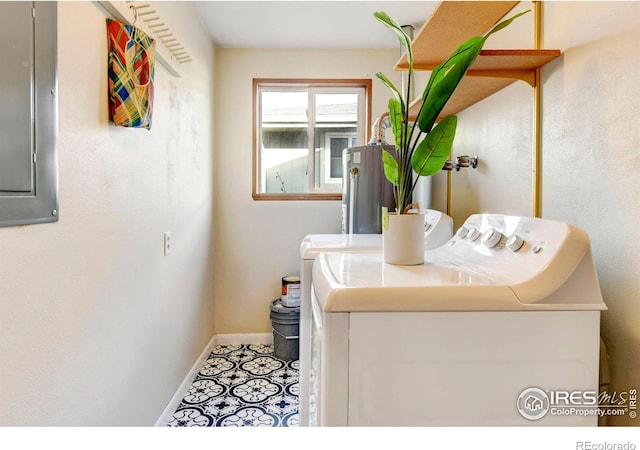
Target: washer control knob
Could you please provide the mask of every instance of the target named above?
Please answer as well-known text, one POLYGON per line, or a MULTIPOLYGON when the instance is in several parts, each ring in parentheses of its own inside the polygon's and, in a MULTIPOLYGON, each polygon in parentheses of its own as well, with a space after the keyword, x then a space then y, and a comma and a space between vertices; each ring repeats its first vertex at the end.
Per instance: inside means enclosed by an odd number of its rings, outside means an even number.
POLYGON ((469 231, 466 227, 463 226, 459 228, 456 233, 456 236, 460 238, 465 238, 467 235, 469 231))
POLYGON ((472 228, 469 232, 467 236, 471 241, 476 241, 480 236, 480 231, 476 228, 472 228))
POLYGON ((484 246, 488 248, 492 248, 496 246, 500 241, 503 236, 499 231, 493 228, 489 228, 483 233, 481 242, 484 246))
POLYGON ((524 243, 523 239, 516 235, 511 235, 513 236, 510 236, 506 243, 507 248, 513 252, 517 252, 522 247, 524 243))

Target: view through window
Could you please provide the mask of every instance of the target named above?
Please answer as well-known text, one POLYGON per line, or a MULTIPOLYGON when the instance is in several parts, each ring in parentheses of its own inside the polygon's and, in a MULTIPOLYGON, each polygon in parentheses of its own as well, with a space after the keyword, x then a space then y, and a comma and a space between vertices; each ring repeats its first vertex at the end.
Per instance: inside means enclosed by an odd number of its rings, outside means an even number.
POLYGON ((348 147, 365 144, 366 134, 370 121, 369 104, 371 80, 254 80, 254 105, 256 114, 254 144, 254 198, 261 199, 339 198, 342 187, 342 151, 348 147))

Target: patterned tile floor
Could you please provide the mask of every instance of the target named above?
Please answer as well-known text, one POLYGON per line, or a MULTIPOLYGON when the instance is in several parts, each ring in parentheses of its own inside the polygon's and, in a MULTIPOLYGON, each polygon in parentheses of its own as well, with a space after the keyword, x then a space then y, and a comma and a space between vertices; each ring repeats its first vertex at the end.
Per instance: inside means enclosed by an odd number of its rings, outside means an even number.
POLYGON ((220 345, 213 348, 206 362, 199 372, 167 425, 171 427, 252 427, 256 426, 277 427, 285 427, 298 426, 298 361, 285 361, 274 357, 273 345, 220 345))

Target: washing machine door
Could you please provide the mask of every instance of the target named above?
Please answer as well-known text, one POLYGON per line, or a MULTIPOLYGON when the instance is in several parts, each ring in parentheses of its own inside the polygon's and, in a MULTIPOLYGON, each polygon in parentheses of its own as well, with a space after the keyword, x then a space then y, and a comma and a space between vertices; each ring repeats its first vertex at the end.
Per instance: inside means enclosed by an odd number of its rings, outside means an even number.
POLYGON ((311 361, 308 375, 309 377, 308 384, 309 388, 308 409, 308 426, 320 426, 320 409, 321 405, 319 401, 320 395, 320 387, 322 368, 322 343, 323 339, 322 312, 318 306, 314 290, 311 288, 311 312, 312 316, 311 325, 311 361))
POLYGON ((314 289, 312 289, 311 299, 312 313, 311 354, 309 408, 309 426, 347 426, 348 422, 349 382, 349 313, 327 313, 321 309, 314 289))

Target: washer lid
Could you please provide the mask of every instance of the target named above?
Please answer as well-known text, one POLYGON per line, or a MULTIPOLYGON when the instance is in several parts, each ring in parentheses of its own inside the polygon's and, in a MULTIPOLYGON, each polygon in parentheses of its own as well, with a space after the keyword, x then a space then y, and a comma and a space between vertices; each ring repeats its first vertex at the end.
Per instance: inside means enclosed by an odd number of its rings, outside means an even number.
POLYGON ((545 310, 598 310, 607 308, 601 303, 588 304, 555 302, 551 303, 526 303, 521 301, 512 288, 501 280, 451 264, 429 261, 430 252, 426 252, 427 261, 422 265, 404 266, 384 264, 382 253, 321 253, 315 261, 313 271, 313 288, 320 307, 328 312, 379 311, 482 311, 545 310))
POLYGON ((313 287, 320 306, 326 311, 336 312, 359 311, 447 311, 458 310, 515 309, 511 305, 518 302, 514 294, 508 287, 496 285, 487 278, 463 271, 453 266, 443 266, 429 263, 413 266, 400 266, 383 263, 383 254, 379 253, 321 253, 314 264, 313 273, 313 287))
POLYGON ((303 240, 300 247, 300 253, 301 259, 314 260, 320 252, 380 252, 382 248, 382 234, 316 234, 306 236, 303 240))

